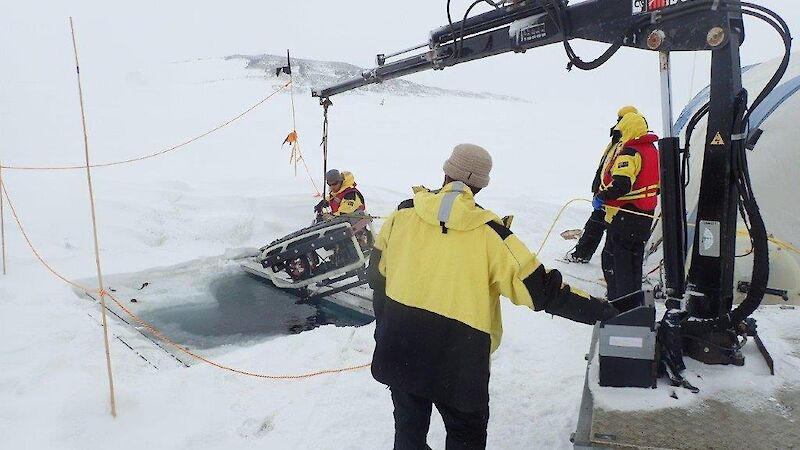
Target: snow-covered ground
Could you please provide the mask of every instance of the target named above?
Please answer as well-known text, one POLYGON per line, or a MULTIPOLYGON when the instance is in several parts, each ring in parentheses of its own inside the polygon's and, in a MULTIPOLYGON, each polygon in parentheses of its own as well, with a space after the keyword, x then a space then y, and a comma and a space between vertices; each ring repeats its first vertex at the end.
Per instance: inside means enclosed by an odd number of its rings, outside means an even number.
MULTIPOLYGON (((110 341, 119 417, 110 418, 103 345, 97 305, 80 297, 33 258, 6 206, 7 275, 0 277, 0 427, 4 448, 133 449, 192 449, 277 448, 366 449, 391 448, 393 424, 390 393, 364 370, 297 380, 267 380, 234 374, 202 363, 152 367, 117 340, 110 341)), ((482 143, 495 157, 491 186, 479 195, 479 203, 501 215, 515 214, 514 230, 533 249, 537 249, 560 206, 574 197, 585 197, 616 105, 604 95, 580 103, 516 102, 456 97, 404 97, 376 94, 336 96, 330 115, 330 165, 354 172, 372 214, 384 215, 409 195, 411 184, 440 185, 442 162, 456 142, 482 143)), ((231 250, 259 246, 308 223, 315 200, 313 187, 300 166, 296 176, 280 143, 291 128, 289 95, 282 92, 234 124, 179 150, 143 162, 93 170, 103 272, 109 274, 136 273, 181 265, 202 266, 194 279, 185 278, 187 295, 228 269, 231 250)), ((103 163, 151 153, 181 143, 231 118, 273 91, 272 82, 245 74, 244 61, 212 58, 115 71, 90 58, 83 66, 92 162, 103 163)), ((567 448, 576 421, 591 328, 505 304, 504 341, 492 360, 489 448, 567 448)), ((73 281, 96 276, 85 171, 3 171, 3 183, 33 245, 54 269, 73 281)), ((74 78, 43 78, 2 91, 5 104, 2 163, 8 166, 81 164, 83 148, 74 78)), ((325 326, 303 333, 214 350, 208 355, 228 366, 257 373, 288 375, 365 364, 371 358, 373 325, 356 328, 325 326)), ((766 396, 780 386, 800 383, 796 350, 798 311, 770 309, 757 313, 780 376, 752 391, 752 397, 766 396)), ((321 177, 320 138, 321 110, 306 91, 296 93, 297 127, 307 162, 317 180, 321 177)), ((540 256, 545 264, 563 269, 576 285, 602 296, 599 256, 588 266, 576 267, 556 262, 573 244, 553 235, 540 256)), ((610 407, 671 406, 670 390, 649 391, 646 403, 632 390, 610 407)), ((555 229, 581 228, 590 208, 581 202, 566 212, 555 229)), ((751 355, 747 369, 724 368, 725 377, 743 370, 765 379, 758 357, 751 355)), ((437 448, 445 441, 442 420, 434 419, 428 442, 437 448)), ((153 285, 141 302, 170 302, 153 285)), ((61 71, 71 71, 70 54, 50 61, 61 71)), ((112 319, 111 334, 125 334, 126 326, 112 319)), ((702 400, 683 394, 681 404, 702 400)))

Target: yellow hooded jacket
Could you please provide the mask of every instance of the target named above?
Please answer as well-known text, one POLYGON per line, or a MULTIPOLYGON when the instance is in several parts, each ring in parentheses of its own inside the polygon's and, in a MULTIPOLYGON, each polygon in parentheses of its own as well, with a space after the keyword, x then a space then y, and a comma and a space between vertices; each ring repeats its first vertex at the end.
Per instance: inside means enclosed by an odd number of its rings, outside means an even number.
POLYGON ((591 190, 593 194, 597 194, 600 189, 603 177, 607 170, 609 165, 613 161, 620 143, 619 138, 613 140, 613 131, 617 129, 617 126, 626 114, 631 113, 638 113, 638 110, 633 106, 628 105, 620 108, 617 113, 617 121, 614 127, 612 127, 612 141, 605 147, 593 181, 591 190))
POLYGON ((383 252, 380 264, 380 272, 386 279, 386 295, 395 301, 457 320, 491 335, 491 351, 495 350, 499 344, 502 332, 499 298, 501 294, 509 298, 515 303, 533 308, 532 299, 521 281, 540 265, 533 254, 513 235, 505 241, 491 228, 485 225, 489 222, 502 223, 497 215, 476 206, 471 191, 460 183, 450 183, 438 192, 420 192, 414 196, 414 209, 399 210, 387 219, 377 238, 375 247, 383 252), (464 190, 454 192, 460 185, 464 190))
POLYGON ((471 190, 461 182, 451 182, 438 191, 420 191, 387 218, 376 239, 375 248, 371 254, 368 278, 374 291, 373 298, 376 320, 376 344, 372 368, 373 376, 384 384, 470 411, 488 403, 489 354, 501 344, 502 324, 499 297, 504 295, 515 304, 549 312, 586 323, 610 317, 615 310, 609 304, 563 284, 561 274, 557 270, 547 271, 519 239, 503 225, 497 215, 476 205, 471 190))
POLYGON ((338 190, 329 194, 327 199, 332 208, 334 217, 344 214, 351 214, 357 211, 361 211, 365 210, 365 205, 363 200, 363 196, 356 187, 354 176, 351 172, 346 171, 342 172, 343 177, 343 181, 338 190), (338 206, 333 208, 334 203, 338 206))
MULTIPOLYGON (((610 170, 611 177, 623 176, 630 180, 630 184, 632 187, 642 168, 642 156, 637 152, 625 152, 625 145, 624 144, 648 134, 648 125, 646 119, 642 115, 637 112, 629 112, 623 116, 614 129, 621 131, 620 145, 616 146, 614 157, 611 159, 613 166, 605 165, 603 174, 610 170)), ((605 222, 610 223, 619 210, 614 208, 606 208, 605 222)), ((601 191, 609 191, 613 185, 613 180, 608 184, 602 175, 601 178, 601 191)))

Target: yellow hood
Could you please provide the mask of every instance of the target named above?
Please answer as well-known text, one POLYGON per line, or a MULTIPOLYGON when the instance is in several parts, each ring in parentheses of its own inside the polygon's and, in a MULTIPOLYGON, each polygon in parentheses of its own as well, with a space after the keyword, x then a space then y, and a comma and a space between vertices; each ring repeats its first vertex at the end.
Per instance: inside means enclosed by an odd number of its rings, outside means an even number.
POLYGON ((629 112, 623 116, 623 117, 615 127, 615 129, 621 131, 621 137, 620 141, 623 145, 631 140, 636 139, 648 133, 648 125, 646 119, 640 114, 636 112, 629 112))
POLYGON ((330 193, 331 196, 335 195, 343 191, 348 188, 353 187, 356 185, 353 173, 346 171, 341 172, 343 177, 343 181, 339 189, 335 192, 330 193))
POLYGON ((632 112, 634 113, 638 113, 639 111, 633 106, 627 105, 629 106, 624 106, 619 109, 617 115, 620 119, 626 115, 627 114, 632 112))
POLYGON ((444 222, 444 226, 449 229, 464 231, 473 230, 491 221, 496 221, 502 223, 497 215, 481 208, 475 204, 474 197, 471 191, 463 182, 450 182, 438 191, 420 190, 414 195, 414 209, 417 215, 424 221, 432 225, 439 226, 444 222))

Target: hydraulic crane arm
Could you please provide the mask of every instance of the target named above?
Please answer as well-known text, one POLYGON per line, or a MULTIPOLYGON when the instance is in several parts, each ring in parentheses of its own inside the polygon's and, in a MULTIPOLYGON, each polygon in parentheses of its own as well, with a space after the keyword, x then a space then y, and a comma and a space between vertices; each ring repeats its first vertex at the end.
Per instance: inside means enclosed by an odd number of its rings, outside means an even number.
MULTIPOLYGON (((698 0, 682 2, 662 10, 649 11, 643 6, 637 6, 645 0, 590 0, 569 6, 562 0, 524 0, 464 20, 446 25, 430 32, 427 51, 389 62, 384 54, 377 55, 377 66, 363 72, 360 77, 321 89, 312 91, 313 96, 325 98, 360 87, 431 69, 438 70, 461 63, 509 52, 524 52, 529 49, 562 42, 568 48, 571 39, 582 39, 612 44, 603 61, 622 46, 666 52, 674 51, 708 50, 725 45, 729 36, 728 3, 710 0, 698 0), (718 29, 715 36, 709 36, 709 30, 718 29), (690 15, 692 20, 681 20, 690 15)), ((571 63, 582 69, 581 62, 570 56, 571 63)))
MULTIPOLYGON (((569 6, 566 0, 508 0, 491 11, 431 31, 427 43, 392 55, 378 54, 376 67, 363 72, 360 77, 312 92, 325 107, 331 96, 367 85, 430 69, 439 70, 461 63, 509 52, 521 53, 537 47, 562 43, 569 61, 568 67, 590 70, 601 66, 622 46, 660 52, 665 137, 659 141, 665 286, 668 312, 662 322, 666 328, 675 328, 698 342, 715 341, 715 347, 694 346, 690 351, 693 357, 709 363, 737 364, 743 361, 735 335, 740 333, 746 319, 760 303, 767 285, 769 266, 766 230, 753 194, 747 167, 745 145, 749 115, 777 84, 788 66, 791 38, 787 25, 780 17, 764 7, 739 0, 588 0, 569 6), (673 51, 711 51, 710 100, 701 110, 709 114, 690 270, 687 277, 685 270, 687 254, 686 221, 680 154, 687 151, 672 134, 669 70, 669 53, 673 51), (742 88, 739 46, 744 42, 743 14, 759 18, 773 27, 782 36, 786 50, 784 59, 764 89, 748 107, 748 92, 742 88), (733 309, 733 272, 738 211, 749 225, 754 251, 752 286, 742 304, 733 309), (574 38, 610 44, 607 50, 595 60, 587 62, 580 59, 569 44, 574 38), (427 51, 395 59, 427 46, 427 51)), ((671 341, 680 347, 681 337, 671 341)))

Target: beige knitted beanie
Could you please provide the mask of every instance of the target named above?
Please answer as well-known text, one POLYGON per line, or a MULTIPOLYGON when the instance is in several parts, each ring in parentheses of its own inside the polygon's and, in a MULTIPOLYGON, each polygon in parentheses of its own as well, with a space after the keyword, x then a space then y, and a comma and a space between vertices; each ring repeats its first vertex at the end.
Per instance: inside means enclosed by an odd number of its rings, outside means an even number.
POLYGON ((443 167, 444 173, 454 180, 461 181, 470 186, 481 188, 486 187, 489 183, 490 179, 489 174, 492 167, 492 159, 490 154, 483 148, 477 145, 471 144, 460 144, 455 146, 450 157, 444 163, 443 167))

